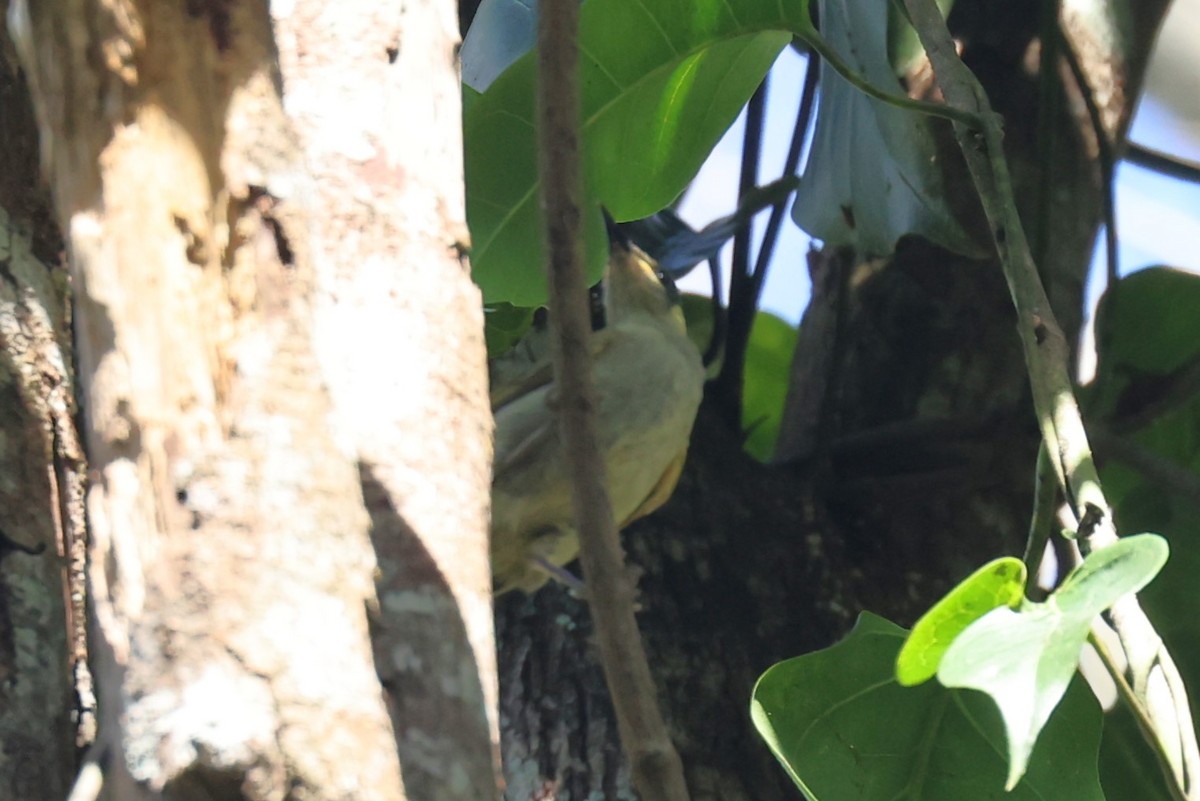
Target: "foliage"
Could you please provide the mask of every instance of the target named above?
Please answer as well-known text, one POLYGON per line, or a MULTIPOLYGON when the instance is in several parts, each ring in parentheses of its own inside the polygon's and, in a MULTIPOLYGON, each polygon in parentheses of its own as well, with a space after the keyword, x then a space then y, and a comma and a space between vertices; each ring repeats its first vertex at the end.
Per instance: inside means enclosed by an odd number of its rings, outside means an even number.
POLYGON ((1074 674, 1092 621, 1122 597, 1145 586, 1167 560, 1166 541, 1152 534, 1124 538, 1112 546, 1090 554, 1044 603, 1025 602, 1016 610, 1000 605, 971 624, 950 643, 937 670, 938 679, 944 686, 978 689, 992 697, 1004 717, 1009 757, 1009 769, 1005 787, 1010 789, 1022 776, 1039 735, 1074 674))
MULTIPOLYGON (((1167 797, 1154 762, 1128 714, 1103 720, 1075 668, 1091 622, 1120 596, 1141 589, 1166 561, 1166 543, 1156 535, 1140 535, 1090 555, 1043 604, 1027 601, 1025 565, 1010 556, 983 566, 925 615, 908 638, 890 623, 865 613, 849 637, 828 649, 779 663, 762 675, 751 701, 755 724, 784 767, 809 799, 1104 798, 1095 759, 1104 730, 1104 784, 1110 797, 1167 797)), ((697 233, 660 213, 676 200, 793 35, 835 61, 825 63, 809 164, 801 175, 781 178, 784 195, 799 187, 791 218, 825 244, 851 246, 862 256, 888 254, 898 238, 914 232, 960 253, 979 255, 946 202, 931 119, 862 94, 863 77, 885 94, 896 92, 895 74, 920 54, 895 8, 869 0, 819 3, 820 35, 810 21, 808 0, 745 0, 587 0, 582 9, 583 155, 587 196, 585 245, 595 280, 605 257, 599 204, 620 220, 635 220, 659 239, 655 256, 675 271, 718 256, 717 249, 763 206, 749 203, 697 233)), ((1105 296, 1098 326, 1099 372, 1086 397, 1089 417, 1108 426, 1116 444, 1101 470, 1124 529, 1169 532, 1176 559, 1142 597, 1180 656, 1187 676, 1200 675, 1200 634, 1193 616, 1176 613, 1193 598, 1188 583, 1196 568, 1200 475, 1200 278, 1158 268, 1123 279, 1105 296)), ((527 0, 487 0, 464 52, 464 73, 478 91, 465 90, 468 212, 474 240, 473 267, 489 306, 489 351, 497 352, 518 338, 544 296, 533 117, 532 11, 527 0)), ((741 418, 748 450, 763 461, 771 456, 784 409, 795 328, 759 311, 744 344, 741 418)), ((703 351, 722 320, 709 301, 684 298, 690 332, 703 351)), ((709 375, 724 369, 720 349, 709 375)))
POLYGON ((915 686, 935 676, 943 656, 955 639, 977 620, 993 609, 1018 606, 1024 596, 1026 577, 1025 565, 1019 560, 1011 557, 1003 557, 987 564, 965 579, 916 622, 897 659, 897 679, 904 686, 915 686))
POLYGON ((876 616, 864 613, 848 637, 828 649, 778 663, 762 676, 753 691, 751 713, 756 726, 785 769, 810 801, 838 801, 851 798, 872 801, 906 798, 915 801, 962 801, 992 798, 1102 800, 1096 764, 1100 730, 1099 707, 1081 681, 1076 681, 1047 730, 1047 746, 1036 751, 1026 776, 1006 795, 1002 789, 1005 772, 1003 725, 988 699, 979 693, 948 689, 933 683, 904 688, 895 678, 895 662, 905 631, 876 616))
MULTIPOLYGON (((580 34, 584 170, 586 198, 585 244, 593 280, 598 279, 604 259, 603 230, 597 208, 601 202, 618 221, 651 216, 677 199, 793 35, 821 42, 810 21, 808 0, 752 0, 732 6, 722 0, 591 0, 583 5, 580 34)), ((537 203, 536 139, 533 122, 534 57, 527 52, 465 106, 466 176, 473 270, 487 302, 504 301, 523 306, 539 305, 545 298, 537 203)), ((838 202, 851 207, 855 225, 848 236, 841 216, 811 220, 810 233, 829 242, 864 242, 872 252, 886 252, 897 236, 915 230, 952 245, 965 243, 940 198, 940 169, 931 161, 933 141, 927 118, 900 114, 875 100, 852 102, 849 86, 824 100, 860 120, 880 116, 858 146, 857 158, 871 158, 870 166, 891 176, 884 204, 867 207, 863 194, 838 202)), ((817 187, 853 187, 855 165, 841 159, 814 159, 816 174, 803 178, 817 187)), ((470 71, 488 74, 479 61, 506 59, 530 37, 504 29, 496 37, 518 37, 519 42, 495 57, 481 45, 463 55, 470 71)), ((886 61, 857 64, 852 41, 830 42, 850 63, 838 62, 842 70, 892 73, 886 61)), ((886 35, 886 7, 874 3, 874 36, 886 35)), ((866 44, 883 49, 887 43, 880 38, 866 44)))

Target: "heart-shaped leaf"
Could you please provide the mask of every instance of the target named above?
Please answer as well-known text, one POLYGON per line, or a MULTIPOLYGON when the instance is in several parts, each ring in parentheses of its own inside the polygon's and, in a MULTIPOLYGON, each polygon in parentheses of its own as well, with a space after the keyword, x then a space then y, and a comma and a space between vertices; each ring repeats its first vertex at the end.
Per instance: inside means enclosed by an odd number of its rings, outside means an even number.
POLYGON ((1102 801, 1096 758, 1102 726, 1099 707, 1082 680, 1073 685, 1047 726, 1047 740, 1033 757, 1026 774, 1007 796, 1002 790, 1005 773, 1003 724, 987 698, 977 693, 949 689, 933 682, 906 688, 896 682, 893 665, 906 632, 885 620, 865 613, 847 638, 825 650, 781 662, 764 673, 754 689, 751 713, 757 730, 809 801, 981 801, 1045 801, 1051 799, 1102 801))
POLYGON ((1026 770, 1035 742, 1074 674, 1093 619, 1123 595, 1142 589, 1161 569, 1169 553, 1166 541, 1152 533, 1122 538, 1112 546, 1093 552, 1045 603, 1025 603, 1018 612, 1006 607, 996 608, 970 625, 955 639, 943 656, 936 676, 944 686, 977 689, 992 696, 1004 720, 1010 760, 1006 788, 1014 787, 1026 770))

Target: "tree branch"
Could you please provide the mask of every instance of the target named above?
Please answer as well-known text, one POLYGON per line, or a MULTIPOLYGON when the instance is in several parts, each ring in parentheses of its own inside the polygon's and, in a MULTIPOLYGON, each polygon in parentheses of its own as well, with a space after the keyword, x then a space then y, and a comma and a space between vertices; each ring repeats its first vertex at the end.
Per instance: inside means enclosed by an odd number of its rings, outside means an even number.
MULTIPOLYGON (((1079 540, 1084 552, 1112 544, 1118 538, 1110 509, 1102 491, 1069 375, 1069 346, 1051 310, 1019 217, 1003 151, 1001 121, 991 109, 981 84, 958 57, 941 12, 933 0, 904 0, 910 17, 935 71, 947 104, 966 114, 977 115, 977 123, 955 122, 954 131, 984 208, 1017 315, 1036 410, 1056 474, 1079 522, 1087 521, 1092 534, 1079 540)), ((1128 657, 1134 695, 1153 721, 1159 749, 1166 754, 1183 754, 1172 762, 1173 780, 1186 798, 1196 799, 1200 762, 1188 701, 1173 661, 1132 594, 1116 603, 1109 614, 1128 657), (1166 708, 1150 696, 1162 690, 1171 696, 1166 708)))
POLYGON ((634 586, 626 571, 606 485, 605 467, 598 441, 594 415, 596 400, 588 342, 591 332, 581 243, 582 189, 579 147, 578 26, 579 6, 576 0, 550 0, 541 6, 538 27, 538 147, 546 237, 555 380, 559 390, 559 415, 566 461, 572 478, 573 503, 581 550, 580 556, 602 660, 623 743, 631 765, 633 785, 645 801, 688 801, 681 761, 670 739, 656 701, 656 693, 634 614, 634 586))

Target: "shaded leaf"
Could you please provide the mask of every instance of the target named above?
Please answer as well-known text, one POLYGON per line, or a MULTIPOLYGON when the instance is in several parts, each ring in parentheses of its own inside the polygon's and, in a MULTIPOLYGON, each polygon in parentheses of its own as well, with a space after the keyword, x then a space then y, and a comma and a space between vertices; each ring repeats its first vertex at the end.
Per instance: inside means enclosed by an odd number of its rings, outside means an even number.
POLYGON ((497 303, 484 308, 485 338, 489 357, 494 357, 507 351, 517 343, 528 329, 533 320, 534 308, 516 306, 506 303, 497 303))
POLYGON ((536 40, 537 0, 484 0, 478 7, 470 27, 463 40, 460 52, 462 82, 478 92, 484 92, 492 82, 519 58, 532 48, 536 40))
POLYGON ((769 461, 774 454, 788 389, 790 370, 799 330, 786 321, 761 309, 755 315, 746 349, 743 384, 742 423, 746 436, 744 443, 745 450, 760 461, 769 461))
POLYGON ((865 613, 846 639, 825 650, 781 662, 764 673, 754 689, 751 711, 757 730, 809 801, 989 801, 1102 800, 1095 761, 1100 737, 1100 712, 1089 690, 1077 680, 1050 721, 1046 741, 1031 760, 1028 772, 1009 794, 1004 793, 1003 725, 989 700, 977 693, 948 689, 934 683, 902 688, 894 678, 894 663, 906 632, 883 619, 865 613))
MULTIPOLYGON (((1200 394, 1194 386, 1200 343, 1200 275, 1157 266, 1124 277, 1102 298, 1097 315, 1097 376, 1088 389, 1088 422, 1098 421, 1166 467, 1200 484, 1200 394)), ((1141 466, 1121 460, 1110 448, 1099 448, 1101 477, 1122 531, 1154 530, 1168 538, 1173 556, 1158 578, 1138 596, 1170 650, 1189 688, 1200 686, 1200 617, 1196 611, 1195 577, 1200 571, 1200 500, 1185 487, 1174 487, 1141 466)))
MULTIPOLYGON (((918 233, 944 247, 970 256, 984 252, 966 235, 947 204, 931 120, 867 97, 822 62, 816 126, 808 163, 792 214, 798 225, 815 238, 836 246, 850 246, 863 255, 890 254, 896 241, 906 233, 918 233)), ((889 4, 881 2, 821 2, 820 7, 822 35, 828 45, 875 86, 899 92, 899 86, 887 55, 889 4)))
MULTIPOLYGON (((914 29, 908 21, 907 15, 900 10, 900 6, 896 1, 888 5, 888 50, 889 60, 896 75, 903 77, 915 66, 917 61, 924 55, 924 50, 914 29)), ((937 0, 937 4, 944 17, 948 15, 954 4, 954 0, 937 0)))
MULTIPOLYGON (((790 38, 789 26, 809 30, 806 0, 789 0, 782 5, 761 0, 734 7, 720 0, 589 0, 581 9, 582 140, 587 210, 595 210, 601 202, 618 221, 645 217, 667 206, 686 186, 790 38)), ((469 221, 472 229, 474 275, 488 301, 504 300, 520 305, 539 305, 546 296, 540 273, 541 251, 533 115, 534 58, 526 53, 475 101, 464 118, 469 221)), ((592 281, 603 271, 604 241, 599 214, 588 212, 585 244, 592 281)))

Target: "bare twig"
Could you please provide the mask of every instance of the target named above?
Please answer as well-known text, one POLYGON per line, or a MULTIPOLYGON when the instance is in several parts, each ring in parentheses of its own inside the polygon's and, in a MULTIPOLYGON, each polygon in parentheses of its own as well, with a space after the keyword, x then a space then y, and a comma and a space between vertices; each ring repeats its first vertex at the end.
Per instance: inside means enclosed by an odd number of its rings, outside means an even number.
MULTIPOLYGON (((1020 220, 1003 151, 1001 125, 977 79, 959 59, 943 17, 934 0, 905 0, 909 15, 934 68, 947 103, 963 114, 953 128, 981 200, 1018 317, 1018 329, 1024 348, 1034 402, 1053 467, 1078 520, 1094 523, 1091 536, 1079 542, 1084 552, 1112 544, 1118 538, 1110 509, 1102 491, 1069 375, 1069 347, 1049 305, 1020 220)), ((1153 723, 1154 746, 1168 759, 1179 794, 1186 799, 1199 798, 1200 756, 1186 693, 1170 655, 1132 594, 1119 600, 1108 613, 1127 656, 1134 699, 1153 723)))
POLYGON ((1107 287, 1112 290, 1120 276, 1118 257, 1115 200, 1115 170, 1116 160, 1109 131, 1105 126, 1094 93, 1072 44, 1062 32, 1056 21, 1053 36, 1061 45, 1064 56, 1085 105, 1097 144, 1097 154, 1101 173, 1107 278, 1107 287))
POLYGON ((1200 164, 1175 155, 1169 155, 1140 144, 1130 144, 1124 158, 1131 163, 1143 168, 1155 171, 1167 176, 1194 183, 1200 183, 1200 164))
POLYGON ((634 587, 626 571, 606 487, 605 467, 598 442, 594 417, 595 397, 588 340, 591 333, 581 242, 582 197, 577 39, 579 8, 577 0, 550 0, 541 5, 538 28, 538 104, 539 162, 545 219, 554 370, 559 393, 559 413, 566 460, 572 478, 573 502, 581 548, 581 560, 603 666, 616 713, 621 739, 630 762, 633 785, 644 801, 688 801, 681 760, 672 744, 656 701, 656 692, 634 616, 634 587))
MULTIPOLYGON (((734 236, 731 269, 730 287, 724 355, 720 373, 713 386, 727 424, 736 429, 740 427, 742 411, 742 382, 744 373, 746 349, 755 313, 754 279, 750 259, 750 253, 753 236, 753 221, 749 219, 734 236)), ((739 185, 739 201, 756 186, 759 171, 768 82, 765 78, 751 98, 747 106, 739 185)))

